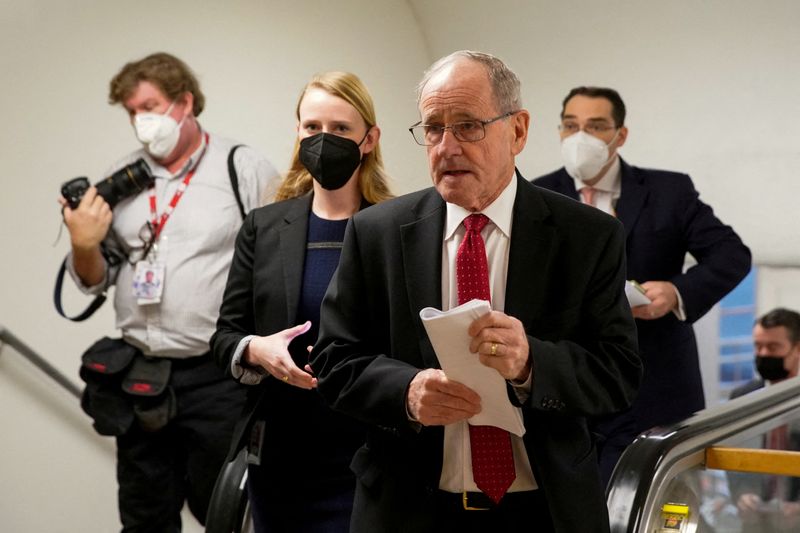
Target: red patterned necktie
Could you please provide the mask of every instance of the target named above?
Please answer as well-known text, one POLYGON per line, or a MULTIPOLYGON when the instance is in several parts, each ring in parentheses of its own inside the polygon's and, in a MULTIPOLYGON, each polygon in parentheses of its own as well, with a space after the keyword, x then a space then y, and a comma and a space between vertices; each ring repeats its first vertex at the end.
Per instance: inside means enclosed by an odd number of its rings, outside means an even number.
MULTIPOLYGON (((476 484, 495 504, 499 502, 516 477, 510 435, 507 431, 493 426, 477 426, 469 425, 473 475, 476 484)), ((480 232, 489 220, 484 214, 472 214, 464 219, 463 224, 466 229, 466 233, 458 249, 456 259, 456 272, 459 305, 474 299, 490 300, 488 266, 484 242, 480 232)))

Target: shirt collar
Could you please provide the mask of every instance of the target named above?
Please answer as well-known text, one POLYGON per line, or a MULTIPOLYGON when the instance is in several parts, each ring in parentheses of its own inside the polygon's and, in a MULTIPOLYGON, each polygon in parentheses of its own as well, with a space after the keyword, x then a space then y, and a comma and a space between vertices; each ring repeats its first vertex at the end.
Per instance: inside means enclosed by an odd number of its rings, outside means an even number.
MULTIPOLYGON (((510 237, 514 202, 516 197, 517 185, 516 173, 514 174, 509 183, 495 200, 480 212, 485 215, 504 233, 506 237, 510 237)), ((457 205, 450 203, 446 203, 447 213, 445 231, 445 240, 450 239, 466 217, 473 213, 457 205)))
MULTIPOLYGON (((614 161, 605 174, 597 183, 593 185, 594 189, 611 193, 616 197, 618 197, 621 190, 621 169, 620 158, 618 154, 614 154, 614 161)), ((584 182, 576 178, 572 178, 577 191, 586 186, 584 182)))

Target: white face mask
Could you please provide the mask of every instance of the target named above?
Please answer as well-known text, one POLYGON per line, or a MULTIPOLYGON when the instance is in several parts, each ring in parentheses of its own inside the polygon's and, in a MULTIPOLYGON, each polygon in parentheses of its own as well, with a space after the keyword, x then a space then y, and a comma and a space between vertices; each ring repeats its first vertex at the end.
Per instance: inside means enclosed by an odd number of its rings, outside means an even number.
POLYGON ((174 101, 164 114, 152 113, 140 113, 135 115, 133 124, 138 140, 143 144, 146 151, 155 159, 163 159, 171 153, 177 144, 180 137, 180 128, 185 118, 178 123, 169 115, 174 105, 174 101))
POLYGON ((603 167, 610 161, 612 156, 609 149, 609 145, 614 142, 619 132, 617 129, 617 133, 608 145, 598 138, 581 131, 562 139, 561 146, 562 159, 566 170, 571 177, 584 181, 590 180, 598 175, 603 167))

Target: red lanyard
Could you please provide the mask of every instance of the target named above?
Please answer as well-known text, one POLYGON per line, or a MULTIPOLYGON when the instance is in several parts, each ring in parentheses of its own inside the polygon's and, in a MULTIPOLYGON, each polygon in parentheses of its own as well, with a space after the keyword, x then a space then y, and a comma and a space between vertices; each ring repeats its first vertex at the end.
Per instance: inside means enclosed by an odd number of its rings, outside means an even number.
POLYGON ((149 192, 149 198, 151 217, 151 221, 153 228, 153 241, 157 240, 166 223, 189 184, 197 169, 198 168, 208 146, 209 138, 208 132, 205 135, 205 145, 202 152, 193 168, 189 171, 178 187, 167 207, 159 219, 157 213, 156 204, 155 187, 151 186, 149 192))

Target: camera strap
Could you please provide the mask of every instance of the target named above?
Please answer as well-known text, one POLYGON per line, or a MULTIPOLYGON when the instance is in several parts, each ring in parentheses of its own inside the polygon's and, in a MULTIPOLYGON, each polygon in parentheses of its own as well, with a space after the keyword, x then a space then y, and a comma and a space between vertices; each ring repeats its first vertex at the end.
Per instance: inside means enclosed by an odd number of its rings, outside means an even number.
POLYGON ((61 316, 69 320, 77 322, 82 321, 92 316, 97 309, 102 306, 106 299, 106 293, 104 292, 96 297, 83 312, 73 317, 67 316, 63 311, 61 295, 66 268, 66 257, 62 262, 57 275, 54 291, 54 304, 57 311, 61 316))
POLYGON ((237 202, 242 219, 244 219, 246 215, 243 203, 241 199, 238 182, 238 177, 234 162, 234 155, 239 147, 246 146, 240 144, 232 147, 229 153, 227 161, 228 171, 234 196, 237 202))

